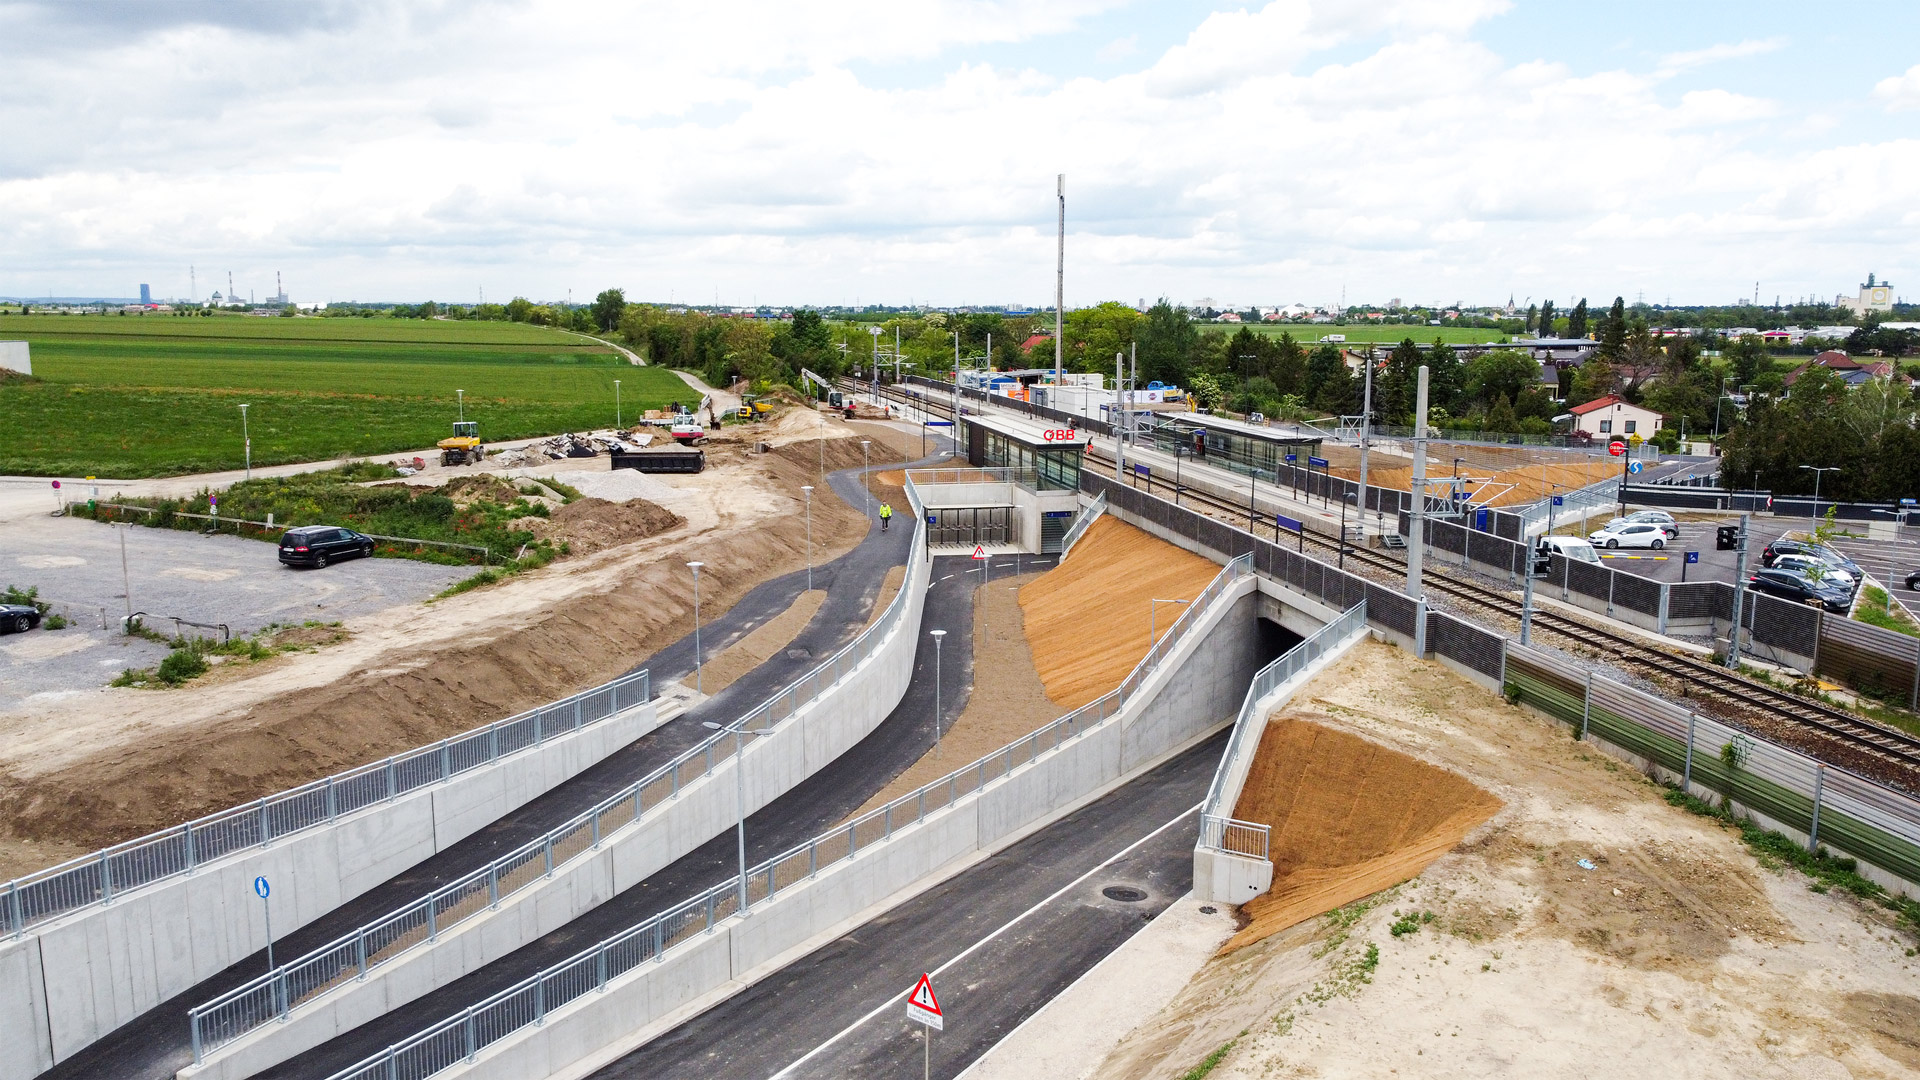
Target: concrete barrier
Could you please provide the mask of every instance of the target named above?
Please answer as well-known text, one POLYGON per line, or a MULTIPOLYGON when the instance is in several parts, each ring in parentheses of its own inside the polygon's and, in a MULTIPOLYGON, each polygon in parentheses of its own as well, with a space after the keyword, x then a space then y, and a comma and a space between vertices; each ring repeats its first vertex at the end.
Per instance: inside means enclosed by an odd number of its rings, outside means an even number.
MULTIPOLYGON (((1234 580, 1203 610, 1119 709, 962 795, 784 887, 743 915, 721 919, 707 932, 605 982, 604 987, 545 1012, 543 1022, 517 1028, 437 1075, 512 1080, 590 1067, 638 1045, 673 1009, 736 991, 827 940, 901 891, 928 885, 1086 805, 1221 728, 1243 702, 1244 687, 1258 665, 1257 582, 1250 574, 1234 580), (710 955, 719 940, 727 942, 725 969, 716 965, 710 955), (698 963, 680 959, 697 951, 698 963)), ((381 1060, 370 1059, 336 1077, 380 1076, 381 1060)), ((891 803, 908 815, 918 792, 891 803)), ((981 762, 1033 744, 1029 736, 981 762)), ((822 842, 841 843, 846 827, 822 837, 822 842)))
POLYGON ((743 753, 724 760, 634 821, 603 837, 597 847, 555 868, 550 876, 500 899, 495 909, 466 919, 452 929, 291 1010, 281 1022, 267 1023, 205 1055, 201 1063, 181 1071, 180 1077, 239 1080, 294 1056, 498 960, 556 930, 645 879, 733 826, 737 817, 735 768, 742 768, 748 815, 777 799, 863 740, 897 707, 910 684, 931 568, 931 558, 919 557, 902 589, 903 613, 864 661, 772 729, 747 740, 743 753))
POLYGON ((8 1036, 0 1057, 0 1080, 27 1080, 168 999, 266 947, 263 905, 253 892, 254 877, 265 876, 271 884, 275 932, 282 936, 378 885, 572 777, 658 727, 656 707, 650 702, 430 786, 419 788, 334 822, 304 830, 156 883, 107 903, 83 909, 0 944, 0 1033, 8 1036), (36 1033, 16 1042, 14 1032, 36 1033))

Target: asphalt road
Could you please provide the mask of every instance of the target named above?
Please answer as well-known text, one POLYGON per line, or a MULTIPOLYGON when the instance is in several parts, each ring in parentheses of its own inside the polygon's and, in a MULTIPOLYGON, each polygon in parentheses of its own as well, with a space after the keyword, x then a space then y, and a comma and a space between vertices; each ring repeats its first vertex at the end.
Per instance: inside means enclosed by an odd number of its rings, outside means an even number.
MULTIPOLYGON (((532 840, 611 795, 708 736, 701 722, 727 723, 810 670, 864 627, 889 567, 904 562, 911 547, 912 529, 871 530, 860 545, 843 557, 814 570, 816 588, 825 588, 829 598, 790 647, 720 692, 569 781, 464 840, 275 942, 276 956, 284 962, 336 938, 532 840)), ((187 1010, 259 974, 266 969, 264 949, 144 1014, 43 1075, 49 1078, 168 1078, 191 1062, 187 1010)), ((787 608, 807 586, 804 570, 763 583, 702 628, 702 648, 708 655, 787 608)), ((637 667, 651 669, 656 687, 694 669, 691 636, 664 648, 637 667)), ((970 684, 970 616, 946 623, 964 640, 965 671, 956 668, 955 640, 947 644, 948 685, 970 684)), ((643 884, 625 896, 644 895, 642 915, 615 903, 601 908, 620 911, 618 929, 649 916, 661 906, 643 884)), ((829 482, 850 504, 859 505, 858 469, 830 474, 829 482)), ((402 1036, 423 1025, 420 1002, 397 1014, 402 1036)), ((553 960, 575 951, 570 927, 554 936, 562 945, 553 960)), ((363 1056, 355 1043, 337 1055, 342 1066, 363 1056)), ((931 677, 922 716, 930 740, 931 677)), ((723 874, 709 873, 697 886, 702 889, 723 874)), ((299 1073, 325 1077, 333 1067, 299 1073)), ((919 755, 915 749, 887 779, 919 755)), ((332 1061, 323 1048, 310 1057, 332 1061)))
POLYGON ((1835 545, 1871 576, 1887 587, 1893 602, 1903 605, 1909 613, 1920 621, 1920 591, 1908 589, 1905 584, 1907 575, 1920 569, 1920 542, 1905 538, 1896 540, 1839 540, 1835 545))
POLYGON ((919 1025, 904 1019, 904 1000, 922 973, 931 973, 946 1023, 931 1045, 931 1075, 954 1077, 1190 889, 1196 815, 1227 738, 1225 731, 1139 779, 858 928, 594 1074, 597 1080, 733 1077, 905 1077, 919 1070, 925 1050, 919 1025))

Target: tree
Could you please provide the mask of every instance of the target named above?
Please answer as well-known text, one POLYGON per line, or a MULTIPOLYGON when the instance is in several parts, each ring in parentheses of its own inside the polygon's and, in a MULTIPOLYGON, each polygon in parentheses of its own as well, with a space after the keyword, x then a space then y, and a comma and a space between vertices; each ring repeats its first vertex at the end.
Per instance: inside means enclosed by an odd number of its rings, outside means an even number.
POLYGON ((1628 328, 1623 297, 1617 296, 1610 309, 1600 330, 1597 354, 1609 364, 1619 362, 1624 354, 1628 328))
POLYGON ((1555 310, 1553 302, 1549 299, 1542 302, 1540 309, 1538 336, 1544 338, 1553 337, 1555 333, 1555 310))
POLYGON ((1525 325, 1528 330, 1538 333, 1538 306, 1529 304, 1525 318, 1525 325))
POLYGON ((1569 406, 1579 405, 1615 393, 1615 376, 1613 367, 1597 353, 1585 361, 1573 374, 1567 400, 1569 406))
POLYGON ((1407 338, 1394 348, 1375 378, 1375 405, 1385 423, 1405 426, 1413 423, 1417 392, 1417 370, 1422 361, 1420 350, 1411 338, 1407 338))
POLYGON ((1137 334, 1141 378, 1184 387, 1189 381, 1193 356, 1199 335, 1185 308, 1176 308, 1163 296, 1148 312, 1137 334))
POLYGON ((1588 332, 1588 307, 1587 300, 1583 297, 1578 301, 1569 318, 1568 338, 1584 338, 1588 332))
POLYGON ((1307 367, 1306 350, 1287 332, 1283 332, 1273 346, 1271 362, 1268 367, 1268 375, 1282 395, 1306 395, 1307 367))
POLYGON ((1304 387, 1302 396, 1315 408, 1332 415, 1349 415, 1359 412, 1355 385, 1357 381, 1347 367, 1341 348, 1332 344, 1322 344, 1315 348, 1307 359, 1304 387))
POLYGON ((1726 347, 1724 354, 1730 362, 1736 385, 1743 386, 1753 384, 1761 373, 1771 367, 1771 357, 1760 338, 1753 335, 1744 335, 1726 347))
POLYGON ((1465 370, 1453 349, 1437 338, 1427 352, 1423 362, 1429 367, 1429 396, 1431 404, 1456 412, 1463 411, 1460 406, 1465 395, 1465 370))
POLYGON ((1489 405, 1497 398, 1503 397, 1516 403, 1524 392, 1540 383, 1542 371, 1541 364, 1523 351, 1511 349, 1500 349, 1487 352, 1466 364, 1466 394, 1472 401, 1489 405))
POLYGON ((610 332, 618 326, 626 306, 623 289, 612 288, 604 290, 597 295, 591 306, 592 313, 596 327, 604 332, 610 332))
POLYGON ((534 306, 530 301, 523 297, 514 297, 506 306, 506 313, 509 320, 515 322, 528 322, 534 306))

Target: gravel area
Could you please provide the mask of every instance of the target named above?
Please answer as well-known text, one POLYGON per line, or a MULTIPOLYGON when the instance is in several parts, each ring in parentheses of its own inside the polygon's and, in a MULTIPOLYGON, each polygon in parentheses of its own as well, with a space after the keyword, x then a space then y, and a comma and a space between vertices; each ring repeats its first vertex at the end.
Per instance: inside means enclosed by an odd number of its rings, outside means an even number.
MULTIPOLYGON (((238 636, 270 625, 339 620, 423 600, 472 573, 472 568, 394 559, 353 560, 320 570, 295 570, 279 566, 274 546, 260 541, 171 530, 125 527, 126 581, 132 588, 132 610, 147 612, 146 626, 170 634, 176 629, 170 617, 226 626, 238 636)), ((0 709, 12 709, 35 695, 85 693, 104 685, 125 668, 149 667, 166 654, 166 646, 122 635, 119 624, 128 609, 121 564, 120 528, 86 520, 37 516, 13 520, 0 530, 0 585, 34 589, 72 624, 69 629, 0 636, 0 709)))

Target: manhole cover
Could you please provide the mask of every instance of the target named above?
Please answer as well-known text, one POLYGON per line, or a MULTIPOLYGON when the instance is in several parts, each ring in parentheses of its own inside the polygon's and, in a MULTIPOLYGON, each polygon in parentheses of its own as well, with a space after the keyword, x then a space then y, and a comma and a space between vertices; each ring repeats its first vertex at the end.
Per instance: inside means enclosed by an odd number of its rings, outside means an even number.
POLYGON ((1147 893, 1142 890, 1127 886, 1116 885, 1107 887, 1102 890, 1102 895, 1111 900, 1130 903, 1142 901, 1147 898, 1147 893))
POLYGON ((803 648, 793 648, 786 650, 786 657, 794 659, 805 659, 810 657, 810 651, 803 648))
POLYGON ((1199 912, 1203 914, 1210 915, 1217 913, 1217 908, 1210 905, 1206 905, 1199 908, 1199 912))

